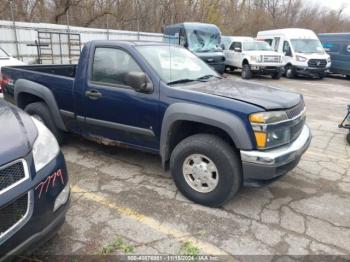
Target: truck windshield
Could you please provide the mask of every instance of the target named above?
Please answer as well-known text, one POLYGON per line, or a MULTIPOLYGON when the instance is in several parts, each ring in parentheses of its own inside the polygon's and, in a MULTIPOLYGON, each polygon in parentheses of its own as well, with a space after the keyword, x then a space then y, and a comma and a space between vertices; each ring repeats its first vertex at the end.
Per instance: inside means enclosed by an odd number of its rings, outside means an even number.
POLYGON ((267 43, 262 41, 254 41, 250 42, 243 42, 243 50, 246 51, 272 51, 272 47, 267 43))
POLYGON ((195 52, 205 52, 222 51, 220 47, 220 41, 221 35, 220 37, 220 31, 212 29, 186 29, 187 33, 188 48, 192 51, 195 52))
POLYGON ((8 55, 5 51, 0 48, 0 57, 2 58, 6 57, 7 59, 8 55))
POLYGON ((136 48, 147 61, 154 69, 158 74, 162 80, 168 84, 180 82, 203 81, 203 79, 216 78, 220 78, 220 76, 204 62, 199 58, 187 50, 183 48, 171 45, 167 46, 137 46, 136 48))
POLYGON ((324 53, 324 50, 321 43, 318 39, 291 39, 291 43, 293 47, 295 52, 300 53, 324 53))

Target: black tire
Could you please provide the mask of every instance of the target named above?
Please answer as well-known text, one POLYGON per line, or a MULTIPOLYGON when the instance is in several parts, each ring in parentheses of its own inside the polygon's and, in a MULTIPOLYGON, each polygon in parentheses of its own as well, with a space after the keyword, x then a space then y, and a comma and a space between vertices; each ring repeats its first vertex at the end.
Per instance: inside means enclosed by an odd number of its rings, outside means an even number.
POLYGON ((350 75, 346 75, 346 78, 349 79, 350 79, 350 75))
POLYGON ((346 138, 349 145, 350 145, 350 132, 348 133, 346 138))
POLYGON ((287 65, 285 69, 285 74, 287 78, 292 79, 296 77, 296 74, 294 69, 292 65, 287 65))
POLYGON ((323 79, 325 77, 325 73, 319 73, 318 75, 319 79, 323 79))
POLYGON ((251 69, 250 68, 249 64, 243 64, 242 71, 241 75, 243 79, 251 79, 253 74, 252 73, 251 69))
POLYGON ((177 187, 181 193, 189 199, 200 204, 213 207, 218 207, 223 205, 227 201, 231 199, 239 190, 242 184, 242 174, 240 161, 237 155, 231 147, 227 143, 217 136, 209 134, 197 134, 184 139, 176 146, 171 155, 170 163, 171 173, 177 187), (187 183, 183 173, 183 165, 187 157, 193 154, 200 154, 210 158, 217 168, 218 174, 218 184, 213 190, 207 193, 200 192, 194 189, 187 183))
POLYGON ((279 80, 280 79, 282 74, 280 73, 282 72, 276 72, 272 74, 271 75, 272 79, 279 80))
POLYGON ((62 144, 64 140, 64 132, 58 129, 55 124, 48 108, 44 102, 36 102, 34 103, 28 104, 25 108, 25 110, 29 115, 36 116, 40 117, 42 121, 49 130, 53 133, 57 140, 59 144, 62 144))

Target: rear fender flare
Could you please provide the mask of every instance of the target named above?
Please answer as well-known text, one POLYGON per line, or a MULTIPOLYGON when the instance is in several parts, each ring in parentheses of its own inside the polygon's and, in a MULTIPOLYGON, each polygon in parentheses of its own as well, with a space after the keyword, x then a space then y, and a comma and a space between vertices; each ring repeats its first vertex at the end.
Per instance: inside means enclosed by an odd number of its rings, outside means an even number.
POLYGON ((35 96, 43 100, 46 104, 52 116, 55 123, 58 128, 64 131, 67 131, 59 110, 59 108, 57 104, 54 96, 50 89, 49 89, 45 86, 28 80, 22 79, 18 79, 15 84, 14 93, 16 104, 17 106, 18 104, 18 100, 20 95, 23 94, 30 94, 35 96))

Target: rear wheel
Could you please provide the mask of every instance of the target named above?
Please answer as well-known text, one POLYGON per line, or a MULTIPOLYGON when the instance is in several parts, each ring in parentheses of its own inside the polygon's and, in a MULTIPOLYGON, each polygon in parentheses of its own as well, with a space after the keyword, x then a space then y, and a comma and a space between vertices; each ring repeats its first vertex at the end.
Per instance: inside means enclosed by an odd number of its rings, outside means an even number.
POLYGON ((25 107, 25 111, 31 116, 45 124, 45 125, 53 134, 56 138, 59 144, 62 144, 64 140, 64 132, 58 129, 55 124, 48 108, 44 102, 37 102, 29 104, 25 107))
POLYGON ((287 65, 285 69, 286 75, 286 77, 290 79, 295 78, 296 74, 294 69, 292 65, 287 65))
POLYGON ((241 166, 238 158, 231 147, 227 143, 217 136, 208 134, 198 134, 189 137, 180 142, 175 148, 171 154, 170 165, 172 175, 177 187, 182 194, 191 200, 197 203, 208 206, 216 207, 220 206, 233 197, 237 193, 241 186, 242 182, 241 166))
POLYGON ((242 71, 241 75, 243 79, 251 79, 252 77, 252 72, 250 68, 249 64, 244 64, 242 68, 242 71))

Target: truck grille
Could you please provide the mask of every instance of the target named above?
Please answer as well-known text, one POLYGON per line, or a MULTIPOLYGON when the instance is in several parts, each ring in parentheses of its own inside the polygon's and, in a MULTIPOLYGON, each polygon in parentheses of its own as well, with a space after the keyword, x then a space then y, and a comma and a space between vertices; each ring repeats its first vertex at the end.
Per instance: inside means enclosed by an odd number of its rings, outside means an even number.
POLYGON ((292 119, 299 115, 303 110, 304 110, 305 106, 303 99, 301 102, 292 108, 288 109, 286 112, 289 119, 292 119))
POLYGON ((279 63, 280 61, 280 56, 270 55, 264 55, 263 58, 263 62, 270 63, 279 63))
POLYGON ((314 68, 325 68, 327 64, 327 61, 324 59, 310 59, 308 62, 308 66, 314 68))
POLYGON ((12 164, 11 164, 4 167, 0 167, 0 192, 4 190, 19 181, 25 178, 25 172, 24 165, 22 161, 17 162, 12 164))
POLYGON ((7 232, 12 227, 18 223, 25 218, 29 207, 28 205, 29 201, 28 202, 29 195, 25 194, 10 204, 2 208, 0 208, 0 245, 1 243, 1 239, 7 232))

